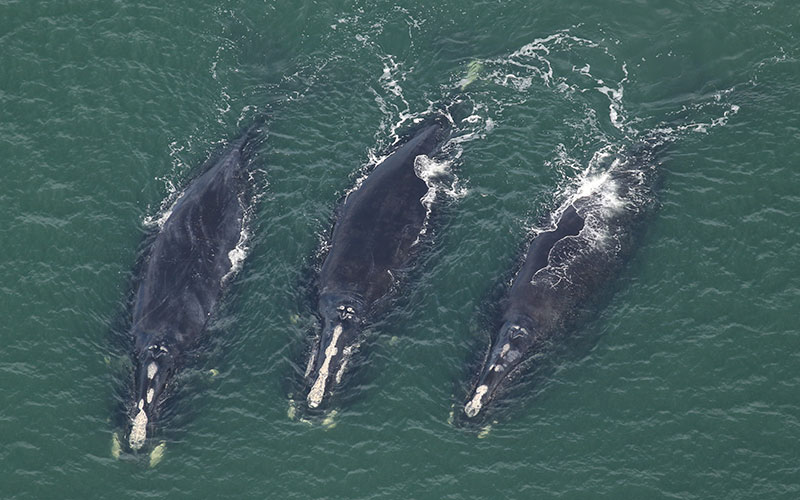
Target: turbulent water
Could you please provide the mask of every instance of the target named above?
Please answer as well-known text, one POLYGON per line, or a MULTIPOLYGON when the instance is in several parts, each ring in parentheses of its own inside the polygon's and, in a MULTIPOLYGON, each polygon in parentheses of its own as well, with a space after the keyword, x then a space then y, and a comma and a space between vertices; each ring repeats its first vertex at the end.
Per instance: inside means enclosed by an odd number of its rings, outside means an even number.
POLYGON ((800 497, 798 330, 800 219, 800 10, 790 1, 440 2, 279 2, 268 1, 88 2, 0 0, 0 157, 4 158, 0 224, 1 341, 0 360, 0 498, 130 498, 423 499, 546 498, 794 499, 800 497), (254 204, 225 295, 204 342, 177 381, 163 423, 144 453, 115 449, 133 369, 127 332, 131 291, 147 240, 202 163, 241 129, 266 112, 268 134, 253 173, 254 204), (450 419, 465 399, 496 318, 496 311, 533 233, 547 224, 547 215, 603 174, 605 156, 660 136, 658 199, 633 253, 591 312, 508 393, 488 422, 464 427, 450 419), (324 254, 337 204, 415 122, 438 109, 453 119, 453 134, 442 156, 417 166, 432 188, 425 200, 437 211, 425 227, 425 250, 399 282, 391 306, 369 328, 342 390, 337 412, 325 418, 300 418, 291 405, 315 329, 314 277, 324 254))

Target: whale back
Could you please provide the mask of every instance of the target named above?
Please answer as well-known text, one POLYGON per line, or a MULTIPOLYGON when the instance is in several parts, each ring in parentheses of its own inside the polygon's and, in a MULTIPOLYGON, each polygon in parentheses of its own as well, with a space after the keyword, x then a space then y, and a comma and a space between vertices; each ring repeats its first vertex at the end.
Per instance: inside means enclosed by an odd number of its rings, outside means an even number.
POLYGON ((440 124, 434 123, 423 128, 373 170, 360 187, 347 196, 334 227, 329 254, 324 261, 320 275, 320 290, 322 294, 334 292, 356 296, 368 305, 389 291, 392 281, 391 272, 406 267, 415 243, 418 239, 425 221, 427 210, 421 200, 428 191, 428 185, 416 174, 415 165, 418 155, 431 155, 439 145, 443 128, 440 124))
POLYGON ((652 189, 655 175, 655 165, 648 150, 640 150, 638 154, 616 161, 606 173, 596 175, 594 187, 583 193, 579 192, 556 211, 555 229, 539 233, 531 242, 523 265, 514 280, 503 319, 513 321, 520 316, 531 319, 540 334, 547 336, 561 329, 616 272, 633 247, 633 240, 639 224, 654 201, 652 189))
POLYGON ((243 141, 239 140, 221 155, 205 172, 190 183, 176 203, 153 242, 135 299, 133 319, 137 350, 155 342, 183 347, 194 340, 203 329, 222 290, 224 277, 231 271, 232 264, 229 254, 238 244, 241 233, 244 209, 241 198, 243 187, 243 141))

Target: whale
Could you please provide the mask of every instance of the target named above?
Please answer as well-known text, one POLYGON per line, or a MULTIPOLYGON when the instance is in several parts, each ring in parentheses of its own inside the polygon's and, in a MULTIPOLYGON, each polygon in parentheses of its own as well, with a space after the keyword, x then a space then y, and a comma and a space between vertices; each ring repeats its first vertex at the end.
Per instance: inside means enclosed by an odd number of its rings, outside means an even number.
POLYGON ((587 170, 586 175, 571 195, 547 218, 548 222, 535 235, 528 246, 524 259, 500 308, 499 327, 492 336, 487 353, 463 408, 465 416, 472 419, 485 412, 489 403, 508 387, 510 380, 534 362, 536 356, 546 351, 576 323, 597 297, 598 291, 616 275, 634 248, 641 224, 655 204, 655 184, 657 180, 656 157, 657 141, 649 140, 616 154, 608 154, 601 164, 587 170))
POLYGON ((138 450, 145 444, 149 432, 153 430, 176 374, 183 366, 189 354, 195 349, 230 277, 234 273, 245 222, 250 163, 263 121, 259 121, 200 168, 201 173, 189 183, 172 207, 150 245, 143 263, 132 305, 130 332, 133 338, 134 385, 132 403, 129 408, 129 424, 128 443, 131 449, 138 450))
POLYGON ((387 296, 393 287, 397 271, 408 268, 417 248, 429 214, 423 199, 429 191, 428 185, 418 174, 418 157, 436 154, 446 138, 449 124, 442 116, 426 120, 412 133, 407 134, 409 138, 377 165, 356 189, 347 194, 334 225, 328 251, 319 272, 317 309, 322 322, 322 329, 310 353, 305 373, 306 399, 308 408, 317 408, 341 382, 348 361, 358 346, 360 335, 378 300, 387 296))

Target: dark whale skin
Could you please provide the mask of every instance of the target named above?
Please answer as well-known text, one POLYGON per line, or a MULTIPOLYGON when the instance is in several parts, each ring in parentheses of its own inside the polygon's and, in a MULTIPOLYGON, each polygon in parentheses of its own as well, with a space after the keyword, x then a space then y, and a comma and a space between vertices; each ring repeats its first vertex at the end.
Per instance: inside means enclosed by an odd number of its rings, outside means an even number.
POLYGON ((418 177, 415 167, 417 156, 434 154, 443 141, 447 126, 441 119, 425 125, 374 169, 357 189, 348 194, 335 224, 328 253, 323 263, 319 276, 318 310, 324 324, 322 332, 309 360, 306 377, 309 388, 307 398, 309 407, 316 408, 340 381, 342 373, 367 315, 375 302, 389 293, 393 283, 393 272, 407 267, 426 220, 427 210, 422 201, 429 188, 425 181, 418 177))
POLYGON ((152 428, 166 396, 167 388, 188 354, 200 339, 225 286, 225 281, 233 266, 230 255, 240 241, 244 223, 245 197, 249 176, 247 169, 250 151, 259 125, 254 125, 244 135, 233 142, 219 155, 204 166, 203 173, 191 181, 172 208, 167 218, 154 238, 143 266, 132 309, 131 333, 134 339, 134 360, 135 364, 134 395, 129 443, 134 450, 143 445, 147 429, 152 428))
POLYGON ((613 161, 598 188, 585 194, 579 193, 551 215, 552 228, 538 233, 530 243, 523 264, 514 279, 504 304, 500 327, 492 339, 488 353, 463 411, 469 419, 477 416, 500 391, 515 371, 534 355, 546 349, 547 345, 570 325, 579 311, 596 295, 597 291, 614 277, 632 251, 637 230, 655 202, 654 191, 656 176, 655 147, 648 141, 613 161))

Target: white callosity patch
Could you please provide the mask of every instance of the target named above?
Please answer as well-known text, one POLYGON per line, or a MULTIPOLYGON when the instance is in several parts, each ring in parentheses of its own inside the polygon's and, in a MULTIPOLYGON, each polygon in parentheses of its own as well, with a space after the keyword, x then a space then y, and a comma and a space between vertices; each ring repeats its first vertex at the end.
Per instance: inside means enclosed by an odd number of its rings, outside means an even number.
POLYGON ((158 367, 156 363, 155 362, 151 362, 147 367, 147 378, 150 380, 154 378, 154 377, 158 371, 158 367))
POLYGON ((358 344, 346 346, 343 350, 343 354, 342 359, 339 370, 337 372, 335 378, 336 384, 340 384, 344 372, 349 361, 352 356, 353 352, 358 348, 358 344))
POLYGON ((139 411, 132 421, 132 426, 129 438, 129 444, 132 449, 137 450, 142 447, 146 439, 146 429, 148 422, 148 417, 143 408, 144 406, 144 400, 140 400, 138 406, 139 411))
POLYGON ((330 368, 330 363, 333 357, 338 354, 337 344, 343 330, 342 325, 337 325, 334 330, 330 345, 325 350, 325 358, 319 371, 318 376, 309 393, 307 400, 310 408, 315 408, 320 404, 324 396, 326 386, 330 368))
POLYGON ((152 401, 154 397, 154 388, 149 388, 147 392, 147 402, 148 404, 152 403, 152 401))
POLYGON ((483 396, 487 393, 488 389, 487 385, 483 384, 476 389, 475 394, 472 400, 468 402, 465 406, 465 412, 468 417, 473 417, 478 414, 482 407, 482 402, 483 396))
POLYGON ((304 377, 307 378, 309 377, 313 369, 314 364, 316 359, 316 350, 312 350, 310 357, 309 355, 309 360, 307 364, 305 372, 304 377))

